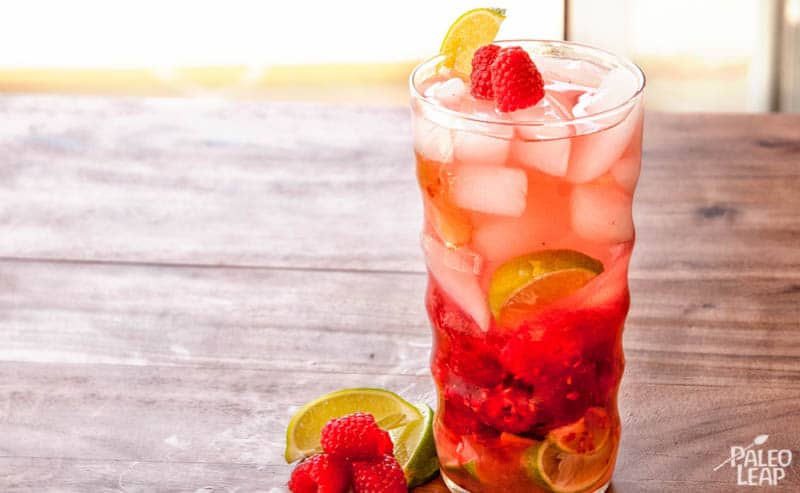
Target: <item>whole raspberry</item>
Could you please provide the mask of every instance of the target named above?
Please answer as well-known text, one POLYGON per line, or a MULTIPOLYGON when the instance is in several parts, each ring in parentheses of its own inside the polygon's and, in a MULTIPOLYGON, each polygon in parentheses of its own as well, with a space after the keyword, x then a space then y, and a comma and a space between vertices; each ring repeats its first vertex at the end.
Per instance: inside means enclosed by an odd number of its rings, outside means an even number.
POLYGON ((321 446, 326 453, 350 460, 366 460, 393 453, 393 445, 389 434, 380 428, 371 414, 361 413, 355 413, 339 418, 331 419, 323 428, 321 434, 321 446))
POLYGON ((491 66, 492 80, 492 88, 497 109, 503 112, 509 112, 533 106, 544 97, 544 85, 542 77, 536 66, 526 51, 518 46, 504 48, 500 50, 491 66))
POLYGON ((474 54, 472 59, 471 86, 471 94, 478 99, 491 100, 494 96, 492 88, 492 75, 491 66, 501 48, 497 45, 490 44, 479 48, 474 54))
POLYGON ((294 470, 288 483, 288 487, 292 493, 344 493, 349 490, 351 473, 349 464, 344 460, 325 454, 317 454, 300 463, 294 470))
POLYGON ((385 455, 372 461, 354 462, 352 466, 353 476, 352 475, 353 489, 355 493, 407 493, 408 489, 406 479, 402 469, 396 458, 390 455, 385 455))

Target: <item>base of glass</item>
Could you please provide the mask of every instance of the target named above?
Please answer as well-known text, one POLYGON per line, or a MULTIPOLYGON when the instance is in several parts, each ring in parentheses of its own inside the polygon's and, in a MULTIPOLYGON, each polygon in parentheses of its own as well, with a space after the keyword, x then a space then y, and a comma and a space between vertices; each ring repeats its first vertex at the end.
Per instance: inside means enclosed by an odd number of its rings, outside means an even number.
MULTIPOLYGON (((471 493, 470 491, 460 486, 454 482, 442 471, 440 471, 441 476, 445 484, 449 490, 453 493, 471 493)), ((608 488, 611 482, 609 481, 599 488, 590 493, 604 493, 608 488)))

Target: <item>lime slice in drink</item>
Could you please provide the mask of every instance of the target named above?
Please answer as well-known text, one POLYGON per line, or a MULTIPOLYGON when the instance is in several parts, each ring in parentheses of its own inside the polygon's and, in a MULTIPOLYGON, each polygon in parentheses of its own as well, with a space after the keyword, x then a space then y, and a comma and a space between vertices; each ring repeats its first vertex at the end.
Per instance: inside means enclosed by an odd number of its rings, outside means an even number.
POLYGON ((581 493, 593 491, 601 485, 599 483, 605 475, 611 463, 613 448, 611 440, 607 441, 604 447, 591 454, 571 454, 563 451, 553 442, 548 439, 526 452, 525 460, 530 476, 555 493, 581 493))
POLYGON ((505 18, 505 10, 493 8, 477 8, 464 13, 451 25, 442 42, 439 52, 446 57, 442 63, 445 67, 452 68, 462 74, 469 75, 472 69, 471 64, 474 53, 480 47, 493 42, 502 22, 505 18))
POLYGON ((588 409, 584 417, 573 423, 555 429, 549 432, 547 439, 555 444, 558 449, 564 452, 574 454, 589 454, 604 448, 609 439, 611 430, 611 419, 603 408, 593 407, 588 409))
POLYGON ((569 295, 582 287, 603 271, 602 263, 580 252, 569 250, 545 250, 513 258, 498 268, 493 274, 489 291, 489 302, 491 310, 497 320, 501 322, 515 320, 517 316, 529 313, 537 307, 542 306, 569 295))
POLYGON ((434 414, 432 409, 425 404, 421 404, 417 406, 423 415, 423 419, 412 422, 402 428, 402 432, 394 440, 394 453, 404 470, 409 488, 425 483, 438 473, 439 465, 432 431, 434 414))
POLYGON ((357 388, 337 391, 323 396, 303 406, 291 419, 287 431, 285 458, 287 462, 293 462, 321 451, 320 442, 321 430, 329 420, 357 412, 372 414, 380 427, 388 431, 394 444, 394 453, 404 470, 410 488, 423 483, 435 475, 438 470, 438 463, 432 429, 434 412, 426 405, 414 406, 392 392, 381 389, 357 388))

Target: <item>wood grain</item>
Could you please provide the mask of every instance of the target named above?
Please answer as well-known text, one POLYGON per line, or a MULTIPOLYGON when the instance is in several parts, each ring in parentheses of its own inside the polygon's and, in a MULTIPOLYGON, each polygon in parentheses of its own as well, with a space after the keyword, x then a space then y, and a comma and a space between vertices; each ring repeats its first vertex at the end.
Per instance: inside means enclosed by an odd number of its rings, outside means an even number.
MULTIPOLYGON (((421 271, 418 238, 421 210, 413 177, 408 113, 406 109, 361 108, 294 104, 266 104, 160 99, 0 97, 0 212, 0 257, 97 260, 187 264, 421 271)), ((800 115, 653 115, 646 119, 643 173, 636 197, 635 214, 639 246, 633 260, 634 275, 701 276, 800 275, 800 215, 800 166, 800 115)))
MULTIPOLYGON (((281 466, 285 423, 298 406, 324 392, 365 382, 398 391, 412 400, 433 403, 433 387, 428 376, 301 372, 278 370, 257 371, 238 369, 192 369, 147 366, 16 363, 1 363, 0 368, 0 394, 4 402, 0 433, 5 438, 1 456, 52 460, 62 458, 83 461, 134 463, 196 465, 195 475, 187 471, 183 488, 189 492, 202 487, 197 476, 206 465, 218 471, 267 466, 262 472, 262 485, 275 488, 286 482, 290 468, 281 466)), ((749 386, 733 392, 726 386, 635 383, 626 380, 620 394, 624 433, 616 480, 643 483, 680 472, 677 482, 725 481, 730 475, 728 469, 712 473, 713 468, 726 457, 729 445, 764 432, 771 434, 770 446, 793 448, 800 439, 800 429, 793 425, 800 402, 800 388, 749 386)))
MULTIPOLYGON (((435 402, 427 365, 430 337, 422 301, 425 278, 418 242, 420 210, 412 169, 406 109, 153 99, 0 96, 0 492, 284 491, 290 468, 282 460, 284 424, 298 406, 324 392, 348 386, 388 387, 416 401, 435 402)), ((637 244, 631 271, 632 307, 625 333, 627 365, 620 397, 624 430, 621 453, 611 492, 728 492, 735 487, 735 474, 726 468, 712 472, 733 445, 746 443, 758 434, 770 434, 770 447, 792 449, 797 458, 783 485, 768 491, 798 491, 800 482, 800 198, 800 115, 652 115, 646 121, 644 170, 636 199, 637 244)), ((418 491, 444 492, 440 481, 418 491)))
MULTIPOLYGON (((5 330, 0 331, 0 360, 70 363, 175 366, 328 372, 355 371, 373 374, 428 375, 430 334, 422 300, 426 277, 420 274, 290 270, 284 269, 198 268, 149 265, 0 261, 0 319, 5 330)), ((763 386, 800 386, 800 342, 795 324, 800 315, 796 285, 793 279, 708 280, 634 279, 631 284, 633 302, 625 334, 628 381, 708 384, 738 386, 743 378, 763 386)))

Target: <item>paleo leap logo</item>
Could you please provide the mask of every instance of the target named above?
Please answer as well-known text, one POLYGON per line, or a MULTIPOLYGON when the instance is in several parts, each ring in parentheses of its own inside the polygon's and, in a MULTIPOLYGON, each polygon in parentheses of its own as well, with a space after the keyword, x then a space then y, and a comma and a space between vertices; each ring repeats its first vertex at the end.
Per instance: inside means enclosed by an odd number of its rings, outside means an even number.
POLYGON ((766 449, 758 447, 766 443, 769 435, 758 435, 751 444, 744 446, 730 446, 730 457, 714 468, 715 472, 729 463, 731 468, 735 468, 737 476, 737 485, 748 486, 774 486, 786 477, 786 470, 792 463, 792 451, 787 449, 766 449))

